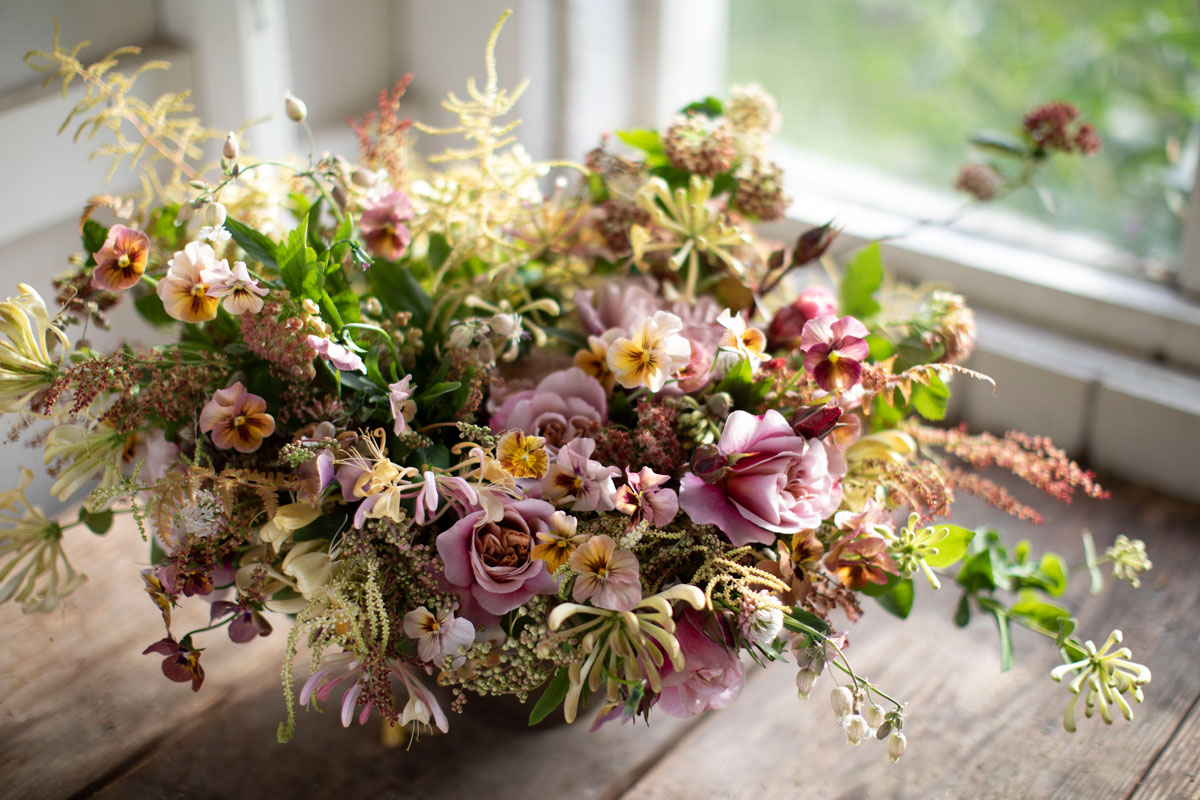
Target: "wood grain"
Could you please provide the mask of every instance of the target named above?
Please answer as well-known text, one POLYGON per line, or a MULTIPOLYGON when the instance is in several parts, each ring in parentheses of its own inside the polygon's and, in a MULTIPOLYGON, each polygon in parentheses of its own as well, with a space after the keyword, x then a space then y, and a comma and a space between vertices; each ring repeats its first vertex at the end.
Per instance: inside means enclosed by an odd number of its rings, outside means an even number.
POLYGON ((1152 764, 1143 779, 1131 795, 1131 800, 1195 800, 1200 797, 1200 698, 1198 698, 1179 727, 1174 733, 1169 743, 1152 764))

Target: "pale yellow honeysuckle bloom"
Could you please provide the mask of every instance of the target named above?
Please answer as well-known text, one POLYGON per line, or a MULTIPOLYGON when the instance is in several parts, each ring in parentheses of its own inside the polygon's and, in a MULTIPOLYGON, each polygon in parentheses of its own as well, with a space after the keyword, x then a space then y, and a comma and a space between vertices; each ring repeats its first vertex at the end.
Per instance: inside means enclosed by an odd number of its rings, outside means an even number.
POLYGON ((48 519, 40 508, 29 503, 25 493, 33 478, 33 472, 21 467, 21 481, 18 487, 0 493, 0 604, 15 599, 26 613, 53 611, 59 602, 87 580, 86 576, 76 571, 66 557, 61 545, 63 532, 60 526, 48 519))
POLYGON ((1133 710, 1124 695, 1129 694, 1135 702, 1142 703, 1144 695, 1141 687, 1151 682, 1151 671, 1144 665, 1131 661, 1132 653, 1128 647, 1113 647, 1122 644, 1123 633, 1114 629, 1099 650, 1090 639, 1083 644, 1083 658, 1057 666, 1050 672, 1052 680, 1060 682, 1073 672, 1078 674, 1067 684, 1072 696, 1064 713, 1063 722, 1065 731, 1076 732, 1075 709, 1080 696, 1085 696, 1085 716, 1091 719, 1097 708, 1106 725, 1113 722, 1112 706, 1116 706, 1126 721, 1132 720, 1133 710))
POLYGON ((18 287, 19 295, 0 304, 0 382, 0 411, 10 413, 23 410, 34 393, 51 384, 62 358, 71 346, 68 337, 53 324, 44 302, 38 292, 22 282, 18 287), (58 343, 57 354, 51 353, 54 340, 58 343))
POLYGON ((330 554, 322 549, 327 546, 327 542, 320 540, 299 543, 291 549, 281 565, 281 571, 294 580, 296 590, 307 599, 310 599, 328 584, 333 575, 334 561, 330 554))
POLYGON ((275 552, 279 553, 284 544, 290 541, 294 532, 309 525, 321 515, 321 511, 303 503, 290 503, 279 507, 274 516, 260 528, 260 539, 265 543, 270 544, 275 552))
MULTIPOLYGON (((101 480, 98 488, 112 488, 120 478, 119 460, 128 437, 119 433, 107 423, 99 423, 93 426, 72 423, 56 425, 50 432, 44 448, 44 463, 49 464, 63 458, 70 462, 61 472, 50 490, 57 500, 66 501, 87 483, 99 475, 101 480)), ((96 510, 95 506, 89 506, 89 510, 96 510)))
POLYGON ((644 270, 650 267, 644 258, 649 252, 670 251, 669 266, 675 271, 687 264, 686 284, 683 299, 688 302, 694 299, 699 278, 699 256, 710 256, 719 260, 736 276, 744 276, 747 268, 732 250, 750 243, 749 236, 728 222, 723 212, 710 204, 714 186, 712 178, 692 175, 687 188, 679 187, 672 192, 668 184, 661 177, 653 177, 637 191, 636 205, 649 215, 654 226, 667 235, 657 240, 646 227, 635 225, 629 234, 635 263, 644 270))

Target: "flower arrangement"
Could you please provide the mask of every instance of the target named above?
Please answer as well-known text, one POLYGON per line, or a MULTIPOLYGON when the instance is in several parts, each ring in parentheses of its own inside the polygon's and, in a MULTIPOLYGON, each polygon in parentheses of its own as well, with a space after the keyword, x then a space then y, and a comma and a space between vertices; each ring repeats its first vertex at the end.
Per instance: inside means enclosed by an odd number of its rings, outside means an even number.
MULTIPOLYGON (((28 285, 0 306, 0 405, 43 445, 58 500, 85 498, 77 523, 57 523, 24 499, 24 483, 0 498, 0 600, 48 612, 86 579, 66 558, 74 526, 105 532, 114 513, 131 513, 151 552, 141 578, 165 630, 148 648, 169 680, 203 686, 203 651, 225 636, 241 647, 288 621, 283 741, 292 736, 296 706, 338 705, 343 725, 379 716, 391 727, 446 729, 472 695, 532 698, 531 725, 560 710, 569 723, 590 705, 597 724, 660 713, 683 717, 725 707, 739 696, 746 662, 793 661, 802 698, 829 672, 834 713, 850 744, 878 737, 894 762, 904 752, 906 706, 853 668, 837 620, 858 620, 866 596, 902 619, 912 609, 916 581, 961 590, 957 625, 982 612, 998 624, 1004 668, 1013 662, 1008 627, 1017 624, 1051 637, 1064 660, 1051 677, 1071 680, 1064 727, 1074 731, 1077 701, 1110 723, 1114 708, 1128 719, 1150 677, 1114 631, 1101 648, 1075 637, 1071 611, 1058 604, 1069 577, 1062 557, 944 521, 956 492, 969 492, 1024 520, 1039 515, 977 470, 999 465, 1060 501, 1105 495, 1094 479, 1045 439, 1012 432, 1000 438, 930 425, 944 416, 951 377, 989 380, 960 365, 974 346, 974 318, 958 294, 885 282, 878 244, 864 246, 838 267, 828 253, 838 230, 820 225, 787 248, 759 236, 754 222, 781 217, 788 201, 766 147, 780 120, 772 99, 753 86, 687 106, 665 131, 627 131, 588 154, 584 164, 533 162, 516 143, 507 115, 521 94, 498 87, 493 54, 499 23, 486 46, 487 82, 445 102, 460 124, 440 130, 398 116, 408 78, 380 96, 380 111, 352 124, 362 146, 358 162, 314 153, 298 161, 262 161, 243 153, 244 132, 228 133, 214 162, 204 166, 205 143, 225 136, 202 128, 180 96, 144 105, 112 56, 86 67, 59 44, 26 60, 87 92, 67 122, 115 134, 101 153, 141 165, 144 189, 140 198, 92 197, 80 222, 84 253, 56 282, 57 313, 28 285), (73 324, 102 326, 121 302, 161 329, 169 343, 99 353, 67 332, 73 324), (172 609, 182 602, 209 602, 211 625, 182 634, 172 628, 172 609), (466 140, 423 162, 414 153, 417 134, 466 140), (305 675, 293 675, 301 645, 313 653, 305 675), (539 181, 555 168, 563 174, 549 195, 539 181), (103 207, 122 220, 106 228, 94 216, 103 207)), ((1099 139, 1058 104, 1028 116, 1022 139, 1001 152, 1021 163, 1020 182, 1053 151, 1094 151, 1099 139)), ((1100 556, 1085 534, 1086 563, 1096 589, 1104 563, 1133 584, 1150 565, 1141 542, 1122 538, 1100 556)), ((993 197, 1004 179, 995 167, 974 164, 959 183, 993 197)), ((307 131, 305 104, 289 94, 285 114, 307 131)))

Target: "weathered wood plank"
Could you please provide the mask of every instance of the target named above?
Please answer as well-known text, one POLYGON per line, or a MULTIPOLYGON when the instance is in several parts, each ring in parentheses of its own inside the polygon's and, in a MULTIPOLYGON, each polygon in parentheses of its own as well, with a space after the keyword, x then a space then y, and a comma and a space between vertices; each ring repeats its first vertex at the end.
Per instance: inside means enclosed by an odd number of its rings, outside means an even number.
MULTIPOLYGON (((881 624, 878 611, 852 630, 850 656, 855 665, 887 690, 909 700, 909 751, 899 765, 888 764, 882 744, 871 741, 852 751, 836 729, 826 696, 832 685, 824 677, 808 705, 794 699, 791 669, 778 666, 750 685, 738 703, 689 735, 625 795, 640 800, 686 797, 824 797, 1127 798, 1200 693, 1200 642, 1195 621, 1200 608, 1194 571, 1200 562, 1200 510, 1139 489, 1120 488, 1111 501, 1056 509, 1041 530, 1006 524, 1013 541, 1025 534, 1038 546, 1072 547, 1081 527, 1089 526, 1103 547, 1119 532, 1145 538, 1156 568, 1140 591, 1115 585, 1101 598, 1081 598, 1087 579, 1077 580, 1072 599, 1083 609, 1080 632, 1099 641, 1114 627, 1122 628, 1137 660, 1153 665, 1154 678, 1132 724, 1119 721, 1107 729, 1097 720, 1082 720, 1075 736, 1061 730, 1059 719, 1069 694, 1047 676, 1057 657, 1034 635, 1017 635, 1017 668, 999 676, 994 625, 976 618, 967 631, 956 631, 949 620, 956 598, 952 588, 939 594, 921 591, 915 614, 902 626, 881 624)), ((1166 793, 1151 797, 1181 797, 1185 789, 1173 783, 1181 773, 1195 774, 1196 738, 1160 763, 1166 793)), ((972 505, 968 519, 995 519, 972 505)))
POLYGON ((1153 763, 1131 796, 1130 800, 1195 800, 1200 797, 1200 702, 1195 702, 1168 744, 1153 763))

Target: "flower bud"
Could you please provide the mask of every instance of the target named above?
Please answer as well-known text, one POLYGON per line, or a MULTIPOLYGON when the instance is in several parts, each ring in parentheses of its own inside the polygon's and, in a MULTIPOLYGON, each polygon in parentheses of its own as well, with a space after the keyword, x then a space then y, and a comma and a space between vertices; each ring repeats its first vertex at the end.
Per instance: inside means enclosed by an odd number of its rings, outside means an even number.
POLYGON ((869 731, 868 725, 865 719, 861 715, 855 714, 847 718, 844 725, 848 744, 857 747, 869 731))
POLYGON ((381 302, 375 297, 368 297, 363 302, 363 308, 366 313, 371 316, 377 316, 381 315, 383 310, 381 302))
POLYGON ((798 697, 805 700, 809 699, 813 687, 816 679, 820 674, 809 666, 798 671, 796 678, 796 684, 798 697))
POLYGON ((297 123, 303 122, 306 118, 307 114, 307 108, 304 102, 295 96, 290 91, 285 93, 285 111, 288 118, 297 123))
POLYGON ((804 408, 796 412, 791 419, 791 426, 796 433, 808 439, 817 439, 823 437, 833 429, 842 415, 842 410, 835 405, 825 404, 823 405, 804 408))
POLYGON ((727 458, 721 453, 716 445, 710 443, 700 445, 694 453, 691 465, 693 473, 707 483, 715 483, 723 479, 728 471, 727 458))
POLYGON ((888 738, 888 758, 893 763, 897 762, 904 753, 906 746, 906 737, 901 731, 897 730, 891 733, 888 738))
POLYGON ((354 184, 360 188, 368 189, 375 185, 377 179, 377 175, 374 171, 363 167, 359 167, 352 172, 351 179, 354 184))
POLYGON ((228 134, 223 147, 223 154, 225 158, 231 161, 236 160, 239 155, 239 148, 235 133, 231 131, 228 134))
POLYGON ((204 216, 205 224, 213 228, 219 228, 223 226, 227 217, 227 211, 223 204, 218 202, 214 202, 207 205, 205 209, 204 216))
POLYGON ((873 729, 879 728, 883 724, 885 717, 885 710, 880 704, 873 704, 867 710, 864 716, 869 727, 873 729))
POLYGON ((728 417, 734 407, 733 399, 727 392, 716 392, 706 400, 706 408, 712 416, 718 419, 724 419, 728 417))
POLYGON ((797 267, 811 262, 822 256, 840 233, 840 229, 834 227, 832 221, 823 225, 810 229, 800 236, 793 251, 792 266, 797 267))
POLYGON ((471 346, 474 339, 474 335, 470 325, 464 324, 453 326, 449 332, 447 338, 447 342, 452 349, 463 350, 471 346))
POLYGON ((518 315, 514 314, 497 313, 492 316, 490 320, 490 324, 492 332, 495 336, 505 339, 512 337, 519 330, 520 324, 520 319, 518 315))
POLYGON ((834 689, 831 696, 831 704, 835 713, 839 718, 848 716, 854 711, 854 700, 853 695, 850 689, 843 686, 839 686, 834 689))

